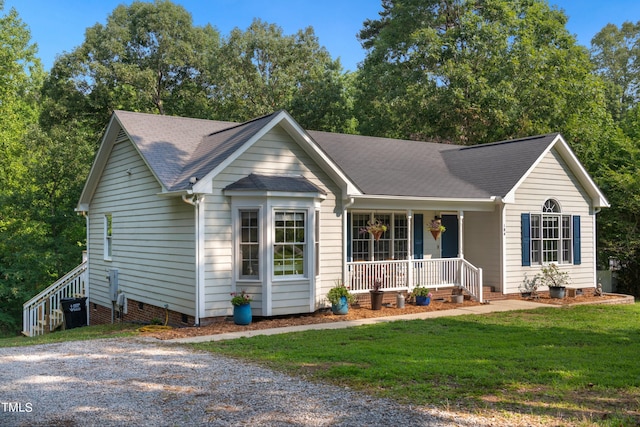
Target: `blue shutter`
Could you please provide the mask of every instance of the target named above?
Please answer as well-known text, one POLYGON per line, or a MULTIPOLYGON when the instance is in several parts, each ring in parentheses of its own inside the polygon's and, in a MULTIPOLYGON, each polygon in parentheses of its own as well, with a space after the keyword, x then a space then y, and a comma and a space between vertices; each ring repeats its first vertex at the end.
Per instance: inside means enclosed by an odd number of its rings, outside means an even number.
POLYGON ((531 243, 530 234, 530 214, 526 213, 521 213, 521 237, 522 259, 522 266, 530 266, 531 264, 530 255, 531 251, 530 250, 531 243))
POLYGON ((580 224, 580 216, 573 216, 573 265, 581 265, 581 247, 580 224))
POLYGON ((414 217, 414 234, 413 232, 414 247, 413 251, 414 255, 414 259, 423 259, 424 255, 424 246, 423 242, 424 236, 424 227, 423 214, 415 214, 414 217))
POLYGON ((346 225, 347 234, 346 238, 347 242, 346 241, 347 247, 347 262, 351 262, 352 260, 352 230, 351 217, 351 213, 347 213, 346 222, 347 220, 347 227, 346 225))

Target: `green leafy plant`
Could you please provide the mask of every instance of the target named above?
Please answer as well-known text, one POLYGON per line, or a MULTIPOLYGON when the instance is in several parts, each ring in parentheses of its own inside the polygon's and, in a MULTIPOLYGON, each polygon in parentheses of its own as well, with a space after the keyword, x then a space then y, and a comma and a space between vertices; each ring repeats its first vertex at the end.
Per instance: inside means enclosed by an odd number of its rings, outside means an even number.
POLYGON ((415 297, 419 296, 422 297, 432 297, 432 294, 429 289, 420 285, 418 285, 411 291, 411 296, 415 297))
POLYGON ((238 306, 250 303, 253 300, 249 294, 248 295, 244 289, 240 293, 234 292, 231 293, 232 299, 231 297, 231 302, 233 306, 238 306))
POLYGON ((542 267, 540 276, 539 280, 540 280, 542 286, 555 287, 563 287, 568 285, 570 281, 568 272, 564 271, 560 271, 557 265, 553 263, 542 267))
POLYGON ((327 296, 327 300, 332 304, 339 304, 342 297, 346 297, 349 304, 354 303, 356 300, 355 295, 351 294, 347 287, 342 283, 336 283, 336 285, 328 291, 327 296))
POLYGON ((541 277, 538 273, 530 279, 528 277, 526 273, 525 273, 524 277, 521 284, 520 283, 519 289, 521 293, 529 293, 533 296, 537 295, 537 292, 541 278, 541 277))

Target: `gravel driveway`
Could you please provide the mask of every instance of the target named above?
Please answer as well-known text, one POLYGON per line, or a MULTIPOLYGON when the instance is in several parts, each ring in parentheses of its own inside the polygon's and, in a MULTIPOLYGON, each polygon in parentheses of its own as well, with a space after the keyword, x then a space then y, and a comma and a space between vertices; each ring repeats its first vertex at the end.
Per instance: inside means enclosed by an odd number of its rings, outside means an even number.
POLYGON ((477 418, 458 418, 454 415, 431 410, 412 408, 333 386, 314 384, 231 359, 196 351, 189 348, 155 343, 132 338, 70 342, 24 347, 0 348, 0 426, 36 426, 40 425, 163 426, 179 425, 198 426, 426 426, 482 425, 477 418))

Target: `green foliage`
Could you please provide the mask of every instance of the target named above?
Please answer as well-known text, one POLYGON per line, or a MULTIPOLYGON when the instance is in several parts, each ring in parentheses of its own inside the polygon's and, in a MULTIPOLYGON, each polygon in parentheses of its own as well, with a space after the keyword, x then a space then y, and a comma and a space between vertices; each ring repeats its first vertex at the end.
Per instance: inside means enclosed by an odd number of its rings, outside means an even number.
POLYGON ((340 330, 310 331, 194 345, 200 349, 259 362, 294 375, 333 383, 413 405, 444 407, 451 405, 467 408, 471 412, 486 409, 549 416, 562 412, 564 419, 598 421, 601 410, 626 419, 626 414, 637 410, 640 396, 637 384, 640 369, 635 356, 640 349, 636 318, 640 313, 640 304, 619 306, 578 306, 564 309, 548 308, 533 310, 410 321, 398 321, 340 330))
POLYGON ((640 61, 640 23, 624 22, 620 28, 613 24, 608 24, 594 36, 591 42, 591 57, 596 69, 596 73, 602 76, 607 81, 607 98, 609 109, 614 117, 618 119, 623 119, 627 112, 637 103, 639 96, 637 89, 640 82, 640 76, 638 68, 640 61))
POLYGON ((244 121, 282 109, 288 110, 304 128, 317 130, 338 131, 349 130, 350 119, 349 98, 347 89, 348 77, 343 74, 339 60, 333 60, 325 48, 321 46, 311 26, 292 35, 284 36, 281 27, 255 19, 245 32, 235 28, 223 44, 216 67, 220 80, 216 82, 215 97, 222 105, 221 113, 226 120, 244 121))
POLYGON ((578 46, 565 27, 567 17, 560 11, 549 9, 547 3, 539 0, 525 1, 494 0, 486 2, 459 0, 385 0, 380 19, 366 21, 359 37, 368 52, 359 76, 356 112, 362 133, 393 137, 441 140, 470 144, 494 141, 514 137, 562 130, 573 113, 587 114, 591 111, 580 104, 590 101, 595 82, 589 75, 591 67, 586 50, 578 46))
POLYGON ((415 297, 417 296, 426 297, 430 297, 431 295, 430 289, 426 287, 420 285, 416 285, 411 292, 411 295, 415 297))
POLYGON ((344 297, 346 298, 348 303, 353 303, 356 301, 356 297, 352 294, 350 292, 345 285, 341 283, 338 283, 328 291, 327 296, 327 300, 333 305, 339 304, 341 302, 341 298, 344 297))

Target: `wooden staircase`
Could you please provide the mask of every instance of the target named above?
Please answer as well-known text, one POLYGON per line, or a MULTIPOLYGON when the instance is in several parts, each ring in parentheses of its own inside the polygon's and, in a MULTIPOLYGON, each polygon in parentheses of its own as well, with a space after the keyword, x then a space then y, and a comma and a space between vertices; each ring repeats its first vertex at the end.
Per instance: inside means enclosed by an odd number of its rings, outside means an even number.
POLYGON ((77 298, 85 296, 86 289, 87 269, 87 262, 85 261, 56 282, 41 292, 23 305, 23 329, 22 334, 30 337, 40 335, 54 331, 64 325, 65 320, 61 302, 64 298, 77 298))

